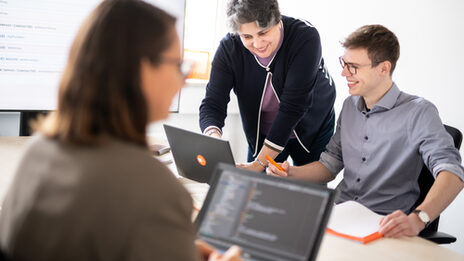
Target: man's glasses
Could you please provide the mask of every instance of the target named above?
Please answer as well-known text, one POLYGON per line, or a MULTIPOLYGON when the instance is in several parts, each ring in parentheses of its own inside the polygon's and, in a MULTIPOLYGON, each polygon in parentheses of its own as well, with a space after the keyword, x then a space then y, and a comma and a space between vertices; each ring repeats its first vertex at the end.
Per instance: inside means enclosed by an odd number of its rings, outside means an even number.
POLYGON ((183 62, 177 59, 173 58, 166 57, 162 57, 161 60, 161 62, 171 64, 177 66, 182 77, 185 79, 187 78, 191 71, 193 66, 193 62, 187 61, 183 61, 183 62))
POLYGON ((346 66, 347 68, 347 70, 351 73, 349 74, 353 75, 357 74, 357 69, 361 67, 368 66, 372 65, 373 64, 356 65, 355 65, 351 63, 347 63, 344 61, 342 56, 340 56, 339 59, 340 64, 343 70, 346 66))

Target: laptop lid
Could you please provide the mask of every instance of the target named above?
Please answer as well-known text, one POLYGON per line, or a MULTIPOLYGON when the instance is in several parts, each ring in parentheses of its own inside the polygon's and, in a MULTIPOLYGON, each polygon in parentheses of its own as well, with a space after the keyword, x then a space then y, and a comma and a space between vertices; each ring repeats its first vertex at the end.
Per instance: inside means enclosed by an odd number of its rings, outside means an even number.
POLYGON ((195 222, 198 232, 198 237, 219 249, 225 251, 232 245, 239 245, 242 249, 244 258, 254 260, 315 260, 328 220, 333 204, 336 191, 323 186, 307 182, 269 176, 236 168, 230 165, 219 164, 215 171, 209 191, 195 222))
POLYGON ((179 175, 203 183, 209 183, 211 179, 214 169, 219 162, 231 164, 235 164, 232 152, 228 141, 208 136, 183 129, 164 124, 164 128, 179 175))

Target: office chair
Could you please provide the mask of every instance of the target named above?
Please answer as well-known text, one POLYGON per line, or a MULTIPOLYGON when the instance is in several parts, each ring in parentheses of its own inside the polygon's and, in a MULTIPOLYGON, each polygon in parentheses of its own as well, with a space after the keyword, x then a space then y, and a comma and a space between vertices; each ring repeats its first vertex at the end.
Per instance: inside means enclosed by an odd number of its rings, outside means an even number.
MULTIPOLYGON (((429 240, 438 244, 447 244, 452 243, 456 241, 456 237, 442 232, 438 232, 439 216, 433 221, 429 225, 429 226, 420 232, 419 236, 425 239, 429 240)), ((435 179, 425 164, 421 171, 420 175, 418 179, 418 183, 420 188, 420 195, 414 206, 413 210, 423 201, 433 183, 435 179)), ((457 149, 460 149, 463 137, 461 132, 457 129, 448 125, 444 125, 446 130, 452 137, 454 141, 454 144, 457 149)))

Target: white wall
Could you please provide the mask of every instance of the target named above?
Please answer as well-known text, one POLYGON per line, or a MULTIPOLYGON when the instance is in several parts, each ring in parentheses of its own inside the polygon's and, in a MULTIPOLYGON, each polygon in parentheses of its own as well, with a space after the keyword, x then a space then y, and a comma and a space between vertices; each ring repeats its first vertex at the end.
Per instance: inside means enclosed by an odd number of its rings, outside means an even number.
MULTIPOLYGON (((339 43, 351 32, 364 24, 383 24, 393 31, 399 39, 401 47, 401 54, 393 78, 401 90, 424 97, 434 103, 439 110, 443 122, 464 131, 464 118, 461 114, 464 110, 464 82, 462 77, 464 72, 464 1, 458 0, 393 0, 387 1, 355 0, 306 1, 302 0, 280 0, 279 3, 283 14, 307 19, 317 28, 321 36, 324 57, 329 70, 337 85, 337 97, 336 104, 337 116, 344 98, 348 96, 346 81, 340 76, 341 68, 337 58, 344 53, 339 43)), ((461 193, 458 197, 441 215, 440 230, 452 234, 458 238, 457 243, 445 246, 464 254, 464 224, 460 218, 464 204, 464 193, 461 193)))

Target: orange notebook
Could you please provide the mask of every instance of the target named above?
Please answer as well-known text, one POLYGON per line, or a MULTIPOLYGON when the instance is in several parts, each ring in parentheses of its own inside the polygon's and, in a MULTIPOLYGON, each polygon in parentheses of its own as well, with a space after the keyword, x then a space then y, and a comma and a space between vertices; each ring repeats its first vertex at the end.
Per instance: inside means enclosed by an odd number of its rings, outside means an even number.
POLYGON ((378 232, 380 219, 384 216, 375 213, 356 201, 348 201, 334 206, 327 228, 326 232, 338 236, 363 243, 365 244, 384 236, 378 232))

